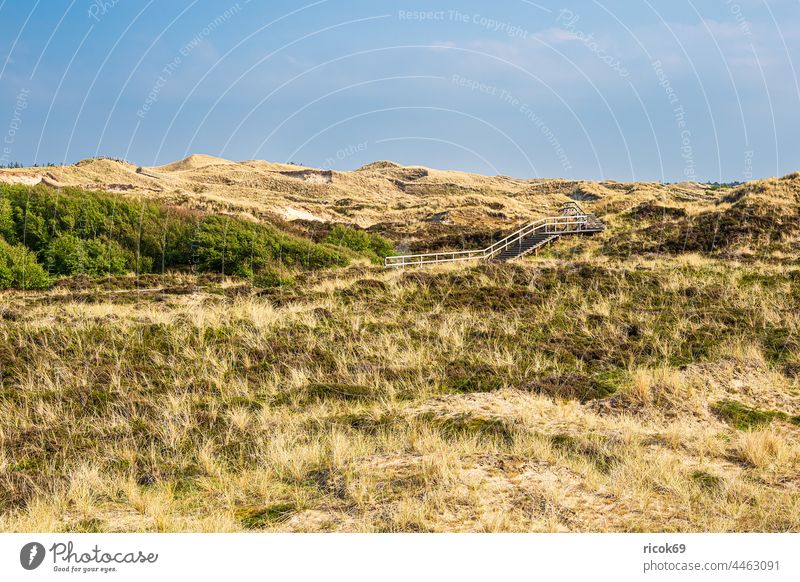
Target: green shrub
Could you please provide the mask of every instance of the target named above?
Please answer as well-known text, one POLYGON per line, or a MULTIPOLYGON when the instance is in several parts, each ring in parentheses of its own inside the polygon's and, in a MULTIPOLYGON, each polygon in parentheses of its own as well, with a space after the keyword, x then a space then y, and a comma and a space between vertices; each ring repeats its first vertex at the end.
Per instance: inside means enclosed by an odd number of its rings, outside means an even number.
POLYGON ((363 230, 359 230, 339 224, 335 224, 323 242, 332 245, 345 247, 360 253, 366 254, 378 262, 384 258, 394 253, 394 248, 391 242, 380 236, 363 230))
POLYGON ((346 265, 349 261, 343 254, 332 248, 301 239, 289 236, 265 225, 252 223, 221 216, 208 216, 201 219, 193 238, 194 252, 198 258, 198 267, 203 271, 223 272, 227 274, 258 272, 268 265, 279 262, 289 266, 299 266, 306 269, 315 270, 346 265))
POLYGON ((0 288, 5 289, 11 288, 34 289, 39 289, 48 287, 50 283, 49 277, 44 269, 36 260, 36 255, 21 245, 12 246, 4 240, 0 238, 0 288))
MULTIPOLYGON (((0 236, 10 244, 22 243, 52 275, 67 276, 79 274, 91 276, 116 275, 131 272, 144 273, 192 267, 198 271, 248 277, 276 264, 312 270, 344 266, 357 254, 348 248, 316 243, 287 234, 265 224, 251 222, 232 217, 206 214, 113 195, 68 188, 55 190, 42 186, 0 185, 0 236)), ((371 257, 380 244, 378 239, 368 235, 364 254, 371 257)), ((14 277, 6 272, 5 280, 14 277)))
POLYGON ((16 236, 13 209, 8 199, 0 199, 0 234, 8 243, 16 243, 16 236))
MULTIPOLYGON (((136 258, 134 254, 126 251, 115 241, 100 239, 83 240, 71 233, 64 233, 51 241, 46 254, 46 264, 50 273, 56 275, 70 275, 83 274, 95 276, 112 274, 120 275, 136 269, 136 258)), ((151 266, 152 262, 148 261, 147 265, 151 266)))

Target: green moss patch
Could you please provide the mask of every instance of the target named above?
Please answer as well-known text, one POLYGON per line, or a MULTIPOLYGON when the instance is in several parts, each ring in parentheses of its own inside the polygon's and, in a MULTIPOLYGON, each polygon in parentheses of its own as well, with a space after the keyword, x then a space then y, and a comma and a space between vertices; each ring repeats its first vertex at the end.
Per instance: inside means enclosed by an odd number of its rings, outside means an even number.
POLYGON ((764 411, 753 408, 734 400, 725 400, 716 404, 713 408, 714 413, 722 419, 740 430, 749 430, 768 425, 776 419, 794 424, 800 426, 800 416, 792 416, 780 411, 764 411))

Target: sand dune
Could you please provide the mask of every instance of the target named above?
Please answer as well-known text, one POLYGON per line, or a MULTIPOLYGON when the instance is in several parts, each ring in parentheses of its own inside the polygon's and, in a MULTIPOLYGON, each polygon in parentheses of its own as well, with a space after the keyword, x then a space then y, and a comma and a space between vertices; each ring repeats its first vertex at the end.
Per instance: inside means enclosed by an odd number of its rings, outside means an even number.
MULTIPOLYGON (((193 208, 269 219, 342 222, 380 231, 411 245, 420 241, 479 232, 502 231, 534 218, 553 213, 565 202, 577 200, 586 210, 604 214, 619 214, 642 204, 655 204, 686 207, 687 212, 695 213, 714 208, 725 191, 694 183, 666 184, 651 182, 624 183, 612 181, 596 182, 555 179, 522 179, 505 176, 488 176, 416 166, 403 166, 390 161, 377 161, 353 171, 343 172, 255 160, 236 162, 208 155, 193 155, 181 160, 157 167, 138 167, 133 164, 104 158, 87 159, 72 166, 0 170, 0 182, 33 185, 43 181, 53 187, 73 186, 87 189, 113 191, 193 208)), ((753 197, 758 192, 776 190, 775 184, 788 182, 774 180, 758 183, 744 194, 753 197)))
POLYGON ((150 168, 154 171, 169 172, 177 172, 191 170, 195 170, 209 166, 227 165, 236 163, 229 160, 213 156, 201 154, 193 154, 181 160, 177 161, 161 166, 150 168))

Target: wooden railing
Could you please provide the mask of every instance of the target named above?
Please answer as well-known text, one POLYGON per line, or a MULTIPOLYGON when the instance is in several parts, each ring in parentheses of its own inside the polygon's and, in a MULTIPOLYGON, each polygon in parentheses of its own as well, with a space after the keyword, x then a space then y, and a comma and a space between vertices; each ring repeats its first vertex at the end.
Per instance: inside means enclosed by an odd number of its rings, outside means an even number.
POLYGON ((499 241, 484 249, 474 250, 446 251, 431 253, 393 256, 386 257, 384 263, 386 267, 403 267, 474 260, 491 260, 514 245, 534 235, 543 233, 555 235, 580 234, 604 231, 604 225, 595 215, 584 213, 577 204, 570 203, 561 208, 562 214, 558 216, 548 217, 537 220, 526 225, 499 241))

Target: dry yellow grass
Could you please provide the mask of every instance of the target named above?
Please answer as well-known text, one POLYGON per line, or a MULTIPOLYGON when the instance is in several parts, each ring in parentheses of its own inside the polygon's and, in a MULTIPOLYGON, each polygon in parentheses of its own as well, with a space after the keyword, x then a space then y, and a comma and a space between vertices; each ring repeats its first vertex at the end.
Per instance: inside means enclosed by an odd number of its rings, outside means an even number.
POLYGON ((736 448, 737 452, 742 459, 754 467, 761 469, 766 469, 776 466, 784 466, 792 460, 791 457, 797 453, 787 442, 785 438, 772 428, 753 431, 749 431, 740 436, 736 448))
MULTIPOLYGON (((740 286, 741 266, 684 257, 681 261, 562 263, 543 258, 519 265, 439 268, 407 273, 365 267, 300 277, 296 287, 256 295, 234 282, 206 282, 193 294, 58 291, 0 295, 3 380, 0 386, 0 530, 15 531, 797 531, 800 527, 800 427, 791 419, 800 414, 800 386, 782 365, 797 354, 772 351, 770 326, 780 322, 792 336, 799 322, 780 311, 796 303, 785 267, 764 265, 747 269, 777 278, 775 285, 740 286), (758 421, 748 431, 737 427, 740 408, 758 421), (726 294, 709 299, 721 281, 731 283, 726 294), (769 410, 782 413, 758 425, 769 410), (741 408, 717 407, 732 400, 741 408)), ((176 274, 164 282, 170 289, 192 277, 176 274)))

